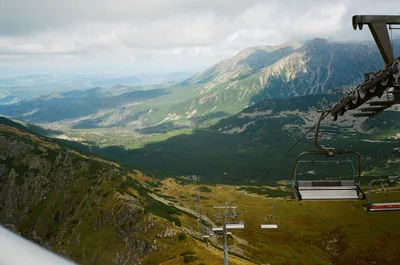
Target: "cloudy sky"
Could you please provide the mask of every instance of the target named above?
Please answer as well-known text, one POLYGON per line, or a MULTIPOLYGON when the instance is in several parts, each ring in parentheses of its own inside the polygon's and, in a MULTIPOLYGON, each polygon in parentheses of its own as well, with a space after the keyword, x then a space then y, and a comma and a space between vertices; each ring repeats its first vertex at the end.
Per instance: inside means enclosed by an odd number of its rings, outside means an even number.
POLYGON ((184 71, 198 71, 234 54, 247 47, 259 45, 275 45, 290 40, 302 40, 317 37, 323 37, 343 41, 351 40, 372 39, 368 30, 353 31, 350 18, 355 14, 384 14, 397 15, 400 11, 400 0, 325 0, 190 0, 0 0, 0 69, 8 68, 17 69, 49 69, 53 71, 88 71, 132 73, 184 71))

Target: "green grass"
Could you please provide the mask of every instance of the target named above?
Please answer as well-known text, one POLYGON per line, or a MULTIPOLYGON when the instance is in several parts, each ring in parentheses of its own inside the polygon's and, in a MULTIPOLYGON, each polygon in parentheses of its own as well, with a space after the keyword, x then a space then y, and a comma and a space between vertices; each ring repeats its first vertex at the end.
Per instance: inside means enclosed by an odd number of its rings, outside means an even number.
POLYGON ((186 251, 185 251, 180 254, 180 256, 192 255, 196 253, 195 252, 190 250, 186 251))
POLYGON ((271 198, 280 197, 285 197, 292 196, 292 192, 290 191, 286 191, 279 189, 271 189, 263 187, 253 187, 249 186, 251 187, 242 187, 237 190, 244 190, 249 193, 252 193, 260 195, 265 195, 268 197, 273 197, 271 198))
POLYGON ((280 220, 281 225, 279 229, 261 231, 257 225, 262 222, 263 216, 269 212, 263 212, 263 205, 249 205, 242 201, 238 203, 246 209, 248 227, 246 231, 237 231, 235 234, 246 239, 248 242, 252 242, 252 247, 242 246, 250 256, 262 263, 287 264, 328 264, 328 259, 334 264, 355 264, 358 260, 362 264, 374 261, 378 264, 391 264, 400 258, 397 251, 396 239, 400 234, 386 225, 392 222, 399 224, 398 213, 366 213, 362 208, 362 201, 358 202, 308 202, 284 201, 276 204, 276 215, 280 220), (338 254, 329 254, 328 245, 335 249, 338 254), (380 253, 375 253, 378 248, 380 253), (336 243, 327 243, 331 241, 336 243))
POLYGON ((198 257, 196 256, 184 256, 183 259, 184 263, 188 263, 198 260, 198 257))
POLYGON ((199 191, 202 192, 211 192, 213 191, 209 188, 205 186, 201 186, 200 188, 199 186, 199 191))

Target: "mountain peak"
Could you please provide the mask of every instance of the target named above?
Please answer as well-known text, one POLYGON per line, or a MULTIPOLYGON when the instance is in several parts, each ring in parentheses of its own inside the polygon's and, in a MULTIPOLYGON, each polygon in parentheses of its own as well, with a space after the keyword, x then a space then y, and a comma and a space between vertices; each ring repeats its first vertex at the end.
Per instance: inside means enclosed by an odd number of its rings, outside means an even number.
POLYGON ((201 84, 209 81, 218 76, 224 75, 225 73, 237 71, 252 72, 256 72, 270 65, 283 58, 302 46, 302 44, 298 42, 289 41, 278 45, 270 46, 258 46, 247 48, 241 51, 233 57, 222 61, 189 79, 182 84, 201 84))
POLYGON ((246 57, 258 50, 262 50, 268 52, 272 52, 283 48, 287 48, 289 47, 293 49, 296 49, 302 46, 302 43, 298 42, 290 41, 289 41, 276 45, 264 45, 247 48, 239 52, 235 57, 246 57))

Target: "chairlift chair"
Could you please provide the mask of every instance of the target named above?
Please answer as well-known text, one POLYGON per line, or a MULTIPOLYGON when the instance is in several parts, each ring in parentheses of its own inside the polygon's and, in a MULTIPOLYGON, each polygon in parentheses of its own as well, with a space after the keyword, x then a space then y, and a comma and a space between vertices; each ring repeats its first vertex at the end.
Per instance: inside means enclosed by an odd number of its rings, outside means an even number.
MULTIPOLYGON (((227 230, 240 229, 245 229, 246 227, 246 226, 245 222, 241 221, 239 222, 227 222, 225 225, 225 226, 227 230)), ((225 229, 224 228, 223 226, 219 226, 217 227, 212 227, 212 232, 221 232, 225 229)))
POLYGON ((213 227, 212 230, 214 232, 218 232, 223 231, 223 227, 213 227))
POLYGON ((267 214, 269 215, 265 215, 263 224, 260 225, 260 228, 263 229, 274 229, 279 228, 280 224, 280 223, 279 219, 272 214, 267 214))
POLYGON ((319 131, 322 119, 325 117, 325 112, 322 111, 316 127, 314 142, 317 149, 318 150, 302 152, 297 158, 292 173, 292 185, 295 197, 299 200, 353 200, 364 199, 365 195, 360 188, 361 164, 361 156, 358 152, 349 150, 337 150, 333 148, 327 148, 319 145, 318 140, 319 131), (352 164, 353 174, 353 179, 347 179, 335 178, 328 180, 315 180, 311 179, 307 180, 297 180, 297 168, 300 163, 309 162, 316 162, 312 160, 303 161, 299 159, 307 155, 316 155, 330 158, 340 156, 354 156, 357 158, 358 162, 357 172, 355 172, 354 166, 352 161, 348 159, 337 160, 336 162, 340 161, 352 164))
POLYGON ((274 207, 273 205, 271 206, 272 210, 270 214, 266 214, 264 217, 264 219, 262 224, 260 224, 260 228, 263 229, 275 229, 279 227, 280 225, 280 223, 279 218, 276 217, 274 213, 274 207))
POLYGON ((400 209, 400 202, 372 202, 371 197, 372 184, 380 183, 382 188, 386 193, 387 191, 384 186, 384 184, 390 185, 395 183, 396 181, 400 179, 400 175, 396 175, 398 176, 392 176, 387 179, 376 179, 372 180, 369 184, 368 196, 367 197, 367 204, 364 204, 364 209, 368 212, 374 212, 395 211, 399 211, 400 209))

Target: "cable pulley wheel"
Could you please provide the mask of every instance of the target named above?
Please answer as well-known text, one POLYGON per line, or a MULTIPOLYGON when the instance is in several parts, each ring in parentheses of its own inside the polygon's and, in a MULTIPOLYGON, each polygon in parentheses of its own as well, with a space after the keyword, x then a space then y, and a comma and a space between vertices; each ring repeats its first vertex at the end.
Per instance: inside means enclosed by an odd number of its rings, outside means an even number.
POLYGON ((355 105, 359 102, 360 96, 358 92, 358 90, 354 90, 352 93, 352 103, 355 105))
POLYGON ((368 90, 366 89, 364 85, 363 85, 359 87, 359 95, 361 99, 364 99, 367 95, 368 90))
POLYGON ((392 67, 393 75, 392 75, 396 83, 398 83, 398 81, 400 77, 400 62, 399 60, 395 60, 397 61, 394 61, 392 67))
POLYGON ((386 86, 388 84, 389 80, 389 78, 386 78, 384 79, 379 83, 383 86, 386 86))

